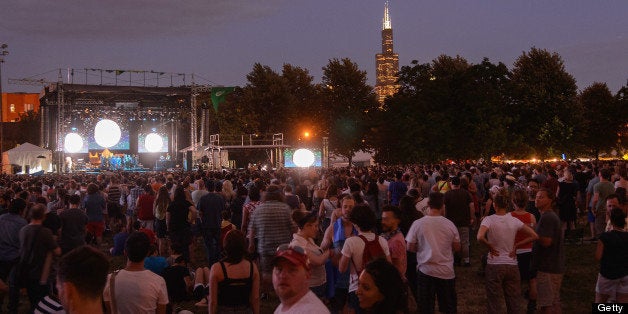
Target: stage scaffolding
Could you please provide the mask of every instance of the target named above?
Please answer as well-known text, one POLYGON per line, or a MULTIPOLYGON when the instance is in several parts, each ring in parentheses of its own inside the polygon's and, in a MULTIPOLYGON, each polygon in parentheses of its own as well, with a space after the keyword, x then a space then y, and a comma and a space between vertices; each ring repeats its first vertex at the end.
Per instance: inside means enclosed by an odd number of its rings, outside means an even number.
MULTIPOLYGON (((181 148, 193 145, 203 145, 204 138, 203 133, 207 131, 206 119, 202 118, 199 125, 198 116, 207 117, 206 108, 199 108, 196 98, 202 93, 208 93, 212 90, 210 86, 196 85, 173 87, 89 85, 83 84, 64 84, 62 81, 46 85, 40 99, 41 108, 40 145, 55 152, 53 164, 58 172, 63 168, 64 155, 63 148, 64 135, 71 132, 74 124, 79 123, 84 123, 90 119, 111 119, 118 123, 131 128, 137 128, 138 121, 152 120, 161 125, 168 125, 169 139, 168 153, 178 162, 183 160, 178 153, 181 148)), ((131 146, 130 154, 136 154, 137 150, 133 151, 131 146)))

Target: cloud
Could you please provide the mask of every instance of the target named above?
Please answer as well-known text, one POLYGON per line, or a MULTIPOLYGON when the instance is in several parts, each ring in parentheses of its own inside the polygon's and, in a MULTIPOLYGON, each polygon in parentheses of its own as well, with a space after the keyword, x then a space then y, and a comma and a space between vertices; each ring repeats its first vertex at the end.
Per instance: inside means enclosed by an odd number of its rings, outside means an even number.
POLYGON ((175 35, 201 34, 213 30, 218 30, 225 25, 234 22, 242 22, 267 16, 273 14, 285 0, 250 1, 242 0, 115 0, 108 1, 94 0, 73 1, 69 0, 4 0, 0 14, 0 30, 19 36, 26 36, 30 39, 44 38, 65 39, 131 39, 175 35))

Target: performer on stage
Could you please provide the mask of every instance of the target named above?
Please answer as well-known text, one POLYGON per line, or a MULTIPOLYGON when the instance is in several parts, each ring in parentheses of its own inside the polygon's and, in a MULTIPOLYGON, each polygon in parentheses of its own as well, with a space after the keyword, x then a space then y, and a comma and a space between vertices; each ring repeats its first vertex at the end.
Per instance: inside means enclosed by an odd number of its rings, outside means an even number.
POLYGON ((73 161, 71 156, 66 156, 65 159, 65 172, 68 173, 72 173, 73 167, 73 161))

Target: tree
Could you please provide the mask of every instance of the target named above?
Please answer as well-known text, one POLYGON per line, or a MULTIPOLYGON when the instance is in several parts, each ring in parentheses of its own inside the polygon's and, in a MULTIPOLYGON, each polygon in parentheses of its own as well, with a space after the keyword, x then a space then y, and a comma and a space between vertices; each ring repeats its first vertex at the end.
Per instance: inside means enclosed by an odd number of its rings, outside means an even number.
POLYGON ((508 142, 509 118, 503 107, 509 71, 503 63, 493 64, 487 59, 476 65, 471 64, 459 56, 453 57, 443 55, 434 60, 431 64, 419 64, 414 60, 411 66, 403 66, 399 75, 400 89, 397 94, 387 100, 375 119, 373 145, 377 152, 375 157, 378 162, 394 163, 423 162, 435 162, 447 159, 461 160, 477 158, 480 156, 489 157, 503 150, 508 142))
POLYGON ((321 92, 325 107, 320 113, 319 118, 329 139, 330 150, 339 155, 346 157, 351 164, 353 153, 367 148, 366 141, 366 133, 369 129, 368 113, 373 110, 377 110, 379 105, 372 87, 366 84, 366 72, 359 69, 357 64, 345 57, 343 60, 331 59, 323 69, 322 85, 321 92))
POLYGON ((312 128, 317 112, 317 94, 313 79, 307 70, 285 63, 281 75, 269 67, 257 63, 247 76, 248 84, 242 88, 235 90, 232 96, 216 115, 220 133, 234 135, 260 133, 283 133, 286 143, 293 145, 298 143, 300 135, 304 129, 312 128))
POLYGON ((579 131, 579 141, 583 147, 588 148, 588 152, 597 158, 601 152, 610 150, 616 147, 619 140, 622 129, 627 124, 625 110, 622 110, 621 101, 619 97, 614 97, 606 84, 596 82, 583 90, 578 97, 579 102, 583 110, 585 121, 579 131))
MULTIPOLYGON (((508 111, 513 115, 513 133, 522 136, 522 144, 530 148, 543 159, 559 152, 569 150, 575 143, 574 131, 582 121, 579 104, 576 100, 577 90, 575 79, 566 71, 561 57, 556 53, 551 53, 543 49, 532 48, 529 52, 525 52, 517 59, 511 72, 510 100, 508 104, 508 111)), ((520 153, 526 153, 523 149, 520 153)))

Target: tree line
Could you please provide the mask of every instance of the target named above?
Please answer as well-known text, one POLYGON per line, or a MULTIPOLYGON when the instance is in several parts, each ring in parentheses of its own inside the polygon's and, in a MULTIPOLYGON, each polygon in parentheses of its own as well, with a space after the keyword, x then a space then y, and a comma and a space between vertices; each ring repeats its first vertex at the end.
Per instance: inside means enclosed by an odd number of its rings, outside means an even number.
POLYGON ((627 133, 628 113, 628 85, 613 94, 605 83, 594 83, 579 92, 574 77, 566 72, 561 56, 542 49, 532 48, 518 57, 511 70, 502 62, 494 63, 486 58, 476 65, 462 57, 442 55, 428 63, 413 61, 399 70, 399 91, 381 104, 377 102, 373 88, 367 84, 366 73, 349 59, 332 59, 322 69, 322 81, 316 85, 307 69, 285 64, 279 73, 267 66, 256 64, 247 76, 247 84, 235 90, 211 118, 212 131, 234 135, 260 133, 283 132, 289 145, 320 145, 321 137, 329 137, 330 151, 349 158, 358 150, 374 151, 376 161, 387 164, 475 159, 499 156, 546 159, 564 154, 572 158, 578 156, 596 157, 612 150, 622 151, 621 142, 627 133), (313 135, 308 139, 302 137, 305 130, 313 135))

